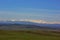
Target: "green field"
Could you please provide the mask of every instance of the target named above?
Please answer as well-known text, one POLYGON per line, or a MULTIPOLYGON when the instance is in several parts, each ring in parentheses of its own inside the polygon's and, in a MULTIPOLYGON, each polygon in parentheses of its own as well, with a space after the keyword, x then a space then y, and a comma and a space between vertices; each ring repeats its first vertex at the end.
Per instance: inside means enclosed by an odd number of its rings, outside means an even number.
POLYGON ((60 40, 60 33, 53 32, 41 31, 24 31, 26 30, 22 31, 6 31, 0 30, 0 40, 60 40))

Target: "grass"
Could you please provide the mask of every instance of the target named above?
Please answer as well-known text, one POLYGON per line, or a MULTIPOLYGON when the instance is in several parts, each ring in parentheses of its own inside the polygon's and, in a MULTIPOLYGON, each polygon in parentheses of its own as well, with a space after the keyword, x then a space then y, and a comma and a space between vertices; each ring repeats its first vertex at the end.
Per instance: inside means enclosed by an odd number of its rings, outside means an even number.
POLYGON ((47 31, 43 31, 39 30, 38 32, 38 30, 36 31, 37 30, 33 31, 35 30, 31 31, 26 31, 28 30, 20 31, 10 31, 4 30, 0 30, 0 40, 60 40, 60 33, 56 32, 58 33, 53 32, 49 31, 51 32, 47 31))

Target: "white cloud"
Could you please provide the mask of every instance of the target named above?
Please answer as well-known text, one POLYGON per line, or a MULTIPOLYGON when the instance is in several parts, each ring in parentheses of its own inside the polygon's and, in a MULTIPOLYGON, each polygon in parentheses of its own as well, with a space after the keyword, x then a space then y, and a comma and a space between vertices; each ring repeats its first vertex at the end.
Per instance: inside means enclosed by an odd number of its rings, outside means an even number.
POLYGON ((20 21, 24 21, 33 22, 38 23, 49 24, 60 24, 60 22, 49 22, 42 20, 37 20, 25 19, 20 19, 20 21))
MULTIPOLYGON (((39 20, 28 20, 33 22, 37 22, 37 23, 52 23, 51 21, 53 21, 53 23, 59 23, 60 20, 59 18, 60 18, 60 10, 48 10, 48 9, 32 9, 32 8, 21 8, 19 9, 19 8, 16 9, 17 11, 13 12, 12 11, 0 11, 0 20, 1 18, 5 20, 5 19, 13 19, 14 18, 14 19, 21 19, 22 20, 21 18, 26 18, 26 19, 39 19, 39 20), (47 20, 48 22, 46 22, 47 20), (20 11, 18 12, 18 11, 20 11), (41 19, 41 20, 40 19, 41 19), (45 21, 44 21, 45 20, 45 21), (49 22, 50 21, 50 22, 49 22)), ((27 21, 27 20, 24 20, 27 21)))

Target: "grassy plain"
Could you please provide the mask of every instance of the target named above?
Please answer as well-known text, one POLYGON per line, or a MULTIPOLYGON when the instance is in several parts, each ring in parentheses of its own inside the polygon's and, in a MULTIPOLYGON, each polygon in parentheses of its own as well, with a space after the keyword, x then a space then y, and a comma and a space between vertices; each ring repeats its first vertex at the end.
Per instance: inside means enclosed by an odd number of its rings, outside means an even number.
POLYGON ((25 30, 13 31, 1 30, 0 31, 0 40, 60 40, 60 32, 47 31, 37 30, 30 31, 29 29, 29 31, 25 30))

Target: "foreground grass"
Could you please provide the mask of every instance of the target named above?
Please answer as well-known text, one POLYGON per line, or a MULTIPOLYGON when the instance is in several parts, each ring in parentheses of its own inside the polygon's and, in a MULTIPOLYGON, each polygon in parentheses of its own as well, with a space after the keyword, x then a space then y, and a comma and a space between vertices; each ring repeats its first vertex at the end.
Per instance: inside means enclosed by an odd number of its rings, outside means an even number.
POLYGON ((46 31, 42 32, 44 31, 6 31, 0 30, 0 40, 60 40, 60 33, 47 32, 46 31))

